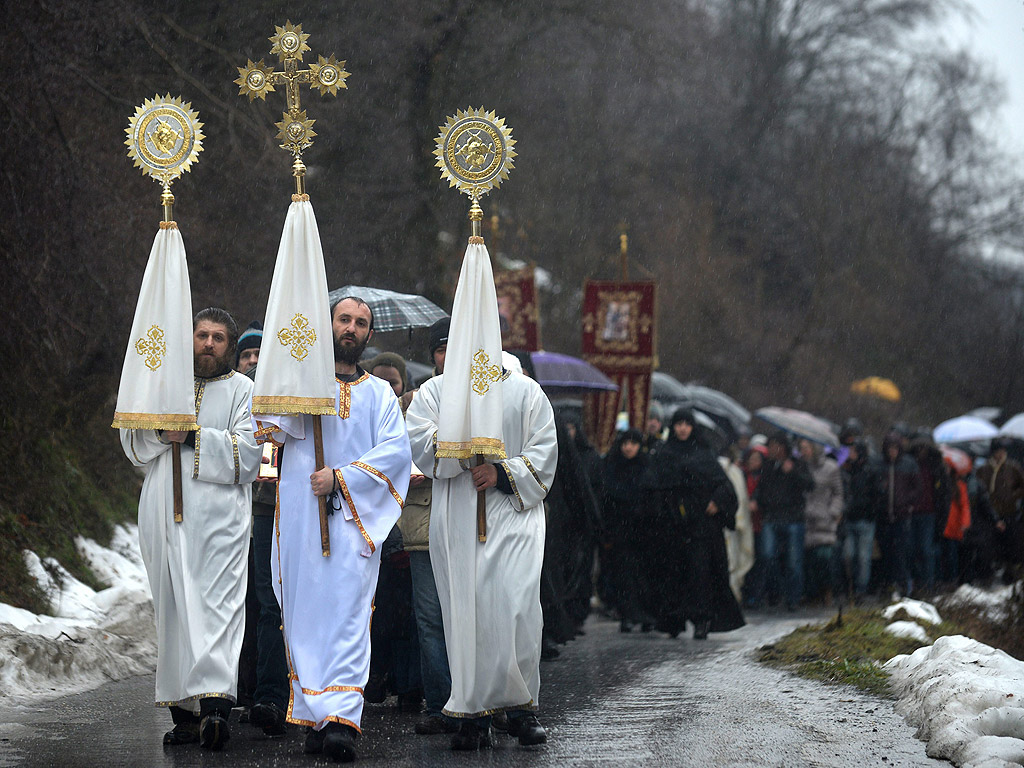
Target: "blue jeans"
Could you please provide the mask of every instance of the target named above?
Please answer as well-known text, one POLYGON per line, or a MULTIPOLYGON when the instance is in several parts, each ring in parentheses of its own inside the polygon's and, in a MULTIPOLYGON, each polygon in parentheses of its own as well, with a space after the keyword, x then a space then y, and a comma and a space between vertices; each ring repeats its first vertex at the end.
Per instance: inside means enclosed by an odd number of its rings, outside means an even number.
POLYGON ((935 541, 935 514, 914 514, 911 519, 910 551, 909 556, 914 586, 930 591, 934 588, 936 552, 935 541))
POLYGON ((801 522, 767 522, 763 525, 760 539, 761 547, 759 558, 764 562, 766 582, 773 580, 784 585, 784 594, 787 607, 795 607, 802 600, 804 585, 804 546, 805 524, 801 522), (784 567, 781 556, 784 550, 786 557, 784 567), (783 579, 783 567, 785 572, 783 579))
POLYGON ((451 681, 441 610, 430 559, 429 551, 409 551, 412 581, 413 601, 420 647, 420 670, 427 715, 439 715, 450 697, 451 681))
POLYGON ((866 595, 871 575, 872 559, 875 530, 875 522, 868 520, 848 521, 845 525, 846 530, 843 545, 843 555, 844 563, 853 585, 855 595, 861 597, 866 595))
POLYGON ((253 697, 255 703, 272 703, 283 710, 287 708, 290 694, 280 607, 272 586, 271 566, 272 546, 274 531, 274 517, 267 515, 254 515, 252 532, 253 550, 254 584, 260 608, 257 624, 257 650, 256 687, 253 697))

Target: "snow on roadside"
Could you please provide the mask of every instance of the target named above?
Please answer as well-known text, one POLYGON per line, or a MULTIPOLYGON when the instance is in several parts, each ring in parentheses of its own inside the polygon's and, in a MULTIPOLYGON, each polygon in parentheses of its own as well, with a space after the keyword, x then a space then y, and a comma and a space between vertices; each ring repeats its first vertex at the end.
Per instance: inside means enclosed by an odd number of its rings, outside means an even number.
POLYGON ((897 697, 896 711, 917 729, 917 737, 927 742, 927 754, 932 757, 948 759, 956 765, 974 768, 999 768, 1024 765, 1024 664, 1005 653, 967 637, 957 635, 943 637, 909 655, 899 655, 882 666, 891 676, 892 688, 897 697))
POLYGON ((49 600, 54 616, 41 615, 0 603, 0 701, 45 699, 88 690, 114 679, 151 672, 155 668, 156 644, 151 595, 138 546, 137 527, 117 527, 109 548, 102 547, 93 541, 79 537, 75 544, 98 578, 111 586, 97 592, 76 579, 54 560, 41 561, 34 553, 25 551, 26 564, 49 600))

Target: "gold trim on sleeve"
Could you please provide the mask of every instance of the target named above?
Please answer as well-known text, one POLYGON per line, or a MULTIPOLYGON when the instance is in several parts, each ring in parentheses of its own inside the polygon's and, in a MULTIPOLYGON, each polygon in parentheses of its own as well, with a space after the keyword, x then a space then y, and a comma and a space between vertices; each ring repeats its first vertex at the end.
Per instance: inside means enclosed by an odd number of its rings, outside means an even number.
POLYGON ((133 455, 135 459, 139 464, 143 464, 134 447, 134 436, 135 430, 129 430, 130 443, 130 447, 133 455))
POLYGON ((404 507, 404 501, 388 477, 384 473, 368 464, 360 461, 354 461, 351 465, 359 468, 382 480, 386 483, 391 494, 398 503, 400 507, 404 507))
POLYGON ((237 435, 231 434, 232 449, 234 464, 234 484, 238 484, 240 477, 240 462, 237 435))
POLYGON ((531 462, 526 456, 521 456, 526 466, 542 490, 546 493, 549 491, 548 487, 542 482, 537 472, 531 462))
POLYGON ((338 481, 343 496, 352 514, 353 519, 369 547, 371 553, 375 552, 376 548, 374 543, 369 536, 361 522, 344 477, 340 469, 335 471, 335 475, 338 481))
POLYGON ((198 480, 200 468, 199 466, 200 462, 200 451, 201 429, 197 429, 195 432, 194 445, 194 455, 193 478, 198 480))
POLYGON ((512 473, 510 469, 505 462, 498 462, 497 464, 503 468, 509 480, 512 489, 520 505, 520 511, 525 511, 525 505, 521 496, 520 495, 512 473))

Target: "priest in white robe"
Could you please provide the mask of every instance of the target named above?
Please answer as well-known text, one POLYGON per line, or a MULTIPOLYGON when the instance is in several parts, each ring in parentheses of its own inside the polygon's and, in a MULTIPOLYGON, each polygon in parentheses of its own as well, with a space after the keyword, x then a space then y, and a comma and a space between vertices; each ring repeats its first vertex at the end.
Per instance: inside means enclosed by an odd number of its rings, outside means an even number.
POLYGON ((539 669, 543 620, 540 599, 540 583, 545 534, 544 502, 558 462, 554 416, 549 401, 536 382, 506 366, 502 373, 503 405, 502 431, 507 458, 475 467, 475 461, 435 457, 443 375, 424 382, 406 414, 415 464, 434 477, 430 526, 431 560, 441 606, 452 681, 451 695, 443 713, 477 723, 479 742, 463 744, 466 724, 453 740, 453 749, 476 748, 489 745, 490 715, 505 710, 509 715, 509 734, 520 737, 520 743, 540 743, 547 737, 533 714, 539 702, 539 669), (476 520, 477 488, 486 489, 486 542, 478 541, 476 520))
POLYGON ((233 320, 224 310, 208 309, 197 314, 194 324, 195 404, 199 429, 191 433, 122 428, 121 440, 126 456, 146 473, 139 505, 140 545, 153 596, 158 645, 156 706, 170 707, 175 728, 164 736, 165 745, 199 741, 203 747, 219 749, 227 738, 227 719, 236 694, 237 667, 242 640, 252 484, 260 465, 261 451, 254 438, 250 411, 252 380, 231 370, 238 332, 233 320), (183 521, 174 521, 171 444, 181 442, 183 521))
POLYGON ((399 518, 411 477, 410 446, 398 399, 389 383, 368 374, 356 364, 372 333, 372 313, 363 301, 347 297, 332 307, 336 368, 336 416, 257 416, 258 432, 282 447, 275 543, 272 553, 273 582, 281 607, 291 679, 291 694, 287 714, 289 722, 312 727, 305 744, 306 753, 324 753, 333 760, 355 760, 354 738, 361 730, 363 690, 369 675, 370 647, 369 630, 380 563, 380 546, 399 518), (317 497, 329 494, 330 557, 322 556, 317 497), (312 418, 321 418, 325 468, 316 473, 312 418))

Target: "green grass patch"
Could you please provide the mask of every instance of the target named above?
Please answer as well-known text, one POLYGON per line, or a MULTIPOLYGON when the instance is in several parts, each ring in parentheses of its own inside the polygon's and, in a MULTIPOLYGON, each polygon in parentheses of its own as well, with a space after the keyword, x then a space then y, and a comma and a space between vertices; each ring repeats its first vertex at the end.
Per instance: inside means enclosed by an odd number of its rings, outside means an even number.
POLYGON ((0 601, 40 613, 51 611, 45 596, 27 572, 22 551, 31 550, 43 559, 54 558, 75 577, 96 590, 104 587, 78 552, 73 539, 80 534, 104 544, 109 542, 115 524, 136 518, 139 480, 119 449, 116 431, 108 429, 92 434, 93 443, 83 446, 74 442, 82 437, 74 430, 27 436, 2 457, 10 471, 8 483, 0 487, 0 601))
MULTIPOLYGON (((788 669, 805 677, 835 684, 851 685, 880 696, 889 696, 888 677, 880 665, 896 655, 910 653, 925 644, 908 638, 897 637, 885 631, 888 620, 882 618, 880 609, 859 609, 848 609, 827 623, 801 627, 778 641, 759 649, 759 660, 770 665, 788 669)), ((940 636, 961 633, 958 625, 945 621, 936 626, 924 626, 931 643, 940 636)), ((907 617, 897 615, 894 620, 907 617)))

